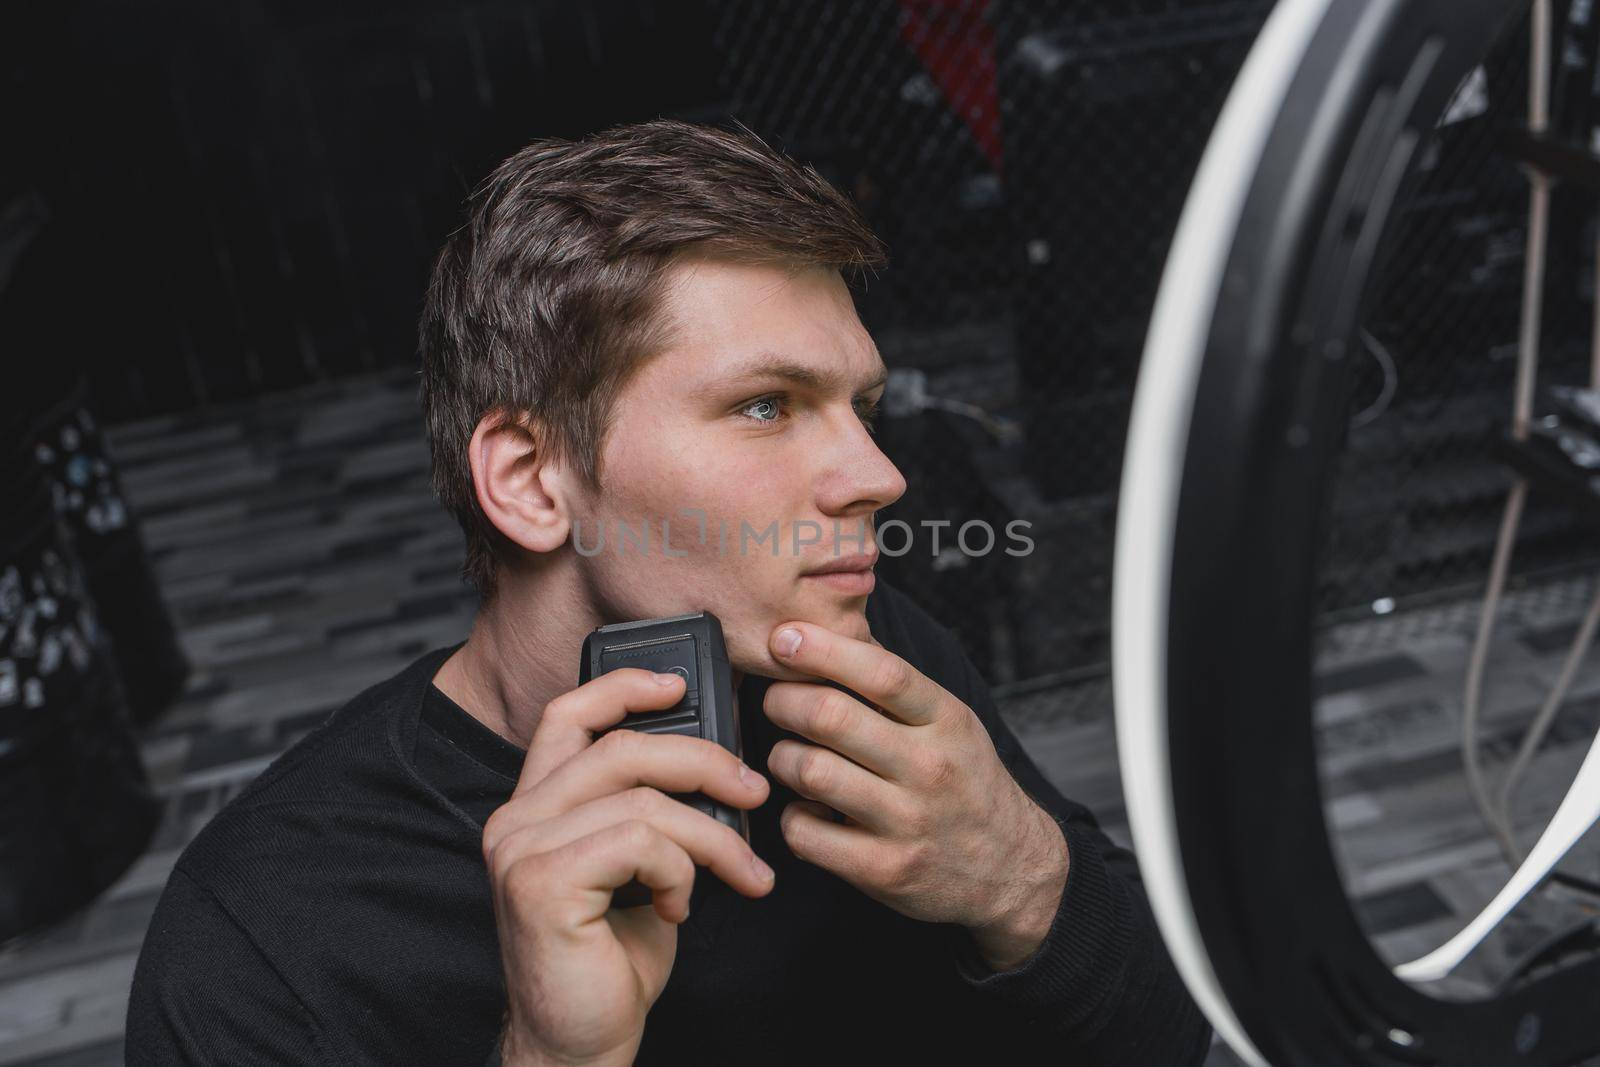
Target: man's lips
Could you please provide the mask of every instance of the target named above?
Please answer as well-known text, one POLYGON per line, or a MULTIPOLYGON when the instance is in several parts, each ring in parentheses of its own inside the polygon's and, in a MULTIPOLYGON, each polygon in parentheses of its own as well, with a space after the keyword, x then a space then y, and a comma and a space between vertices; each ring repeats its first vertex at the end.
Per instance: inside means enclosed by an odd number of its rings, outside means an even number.
POLYGON ((832 559, 802 574, 802 577, 827 586, 838 592, 853 596, 869 595, 875 586, 875 576, 872 569, 878 558, 878 552, 873 552, 832 559))
POLYGON ((871 552, 833 558, 822 564, 803 572, 803 576, 814 576, 850 572, 870 572, 878 558, 878 552, 875 550, 871 552))

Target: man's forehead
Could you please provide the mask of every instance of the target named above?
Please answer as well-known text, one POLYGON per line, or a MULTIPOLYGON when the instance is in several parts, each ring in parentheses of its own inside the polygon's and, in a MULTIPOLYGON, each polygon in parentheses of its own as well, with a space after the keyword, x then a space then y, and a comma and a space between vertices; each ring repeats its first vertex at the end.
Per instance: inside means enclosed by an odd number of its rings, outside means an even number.
POLYGON ((818 388, 855 389, 872 386, 886 374, 884 364, 871 337, 858 318, 847 288, 836 270, 733 261, 722 257, 695 255, 675 263, 667 310, 673 328, 663 372, 694 377, 696 386, 760 379, 781 379, 818 388))

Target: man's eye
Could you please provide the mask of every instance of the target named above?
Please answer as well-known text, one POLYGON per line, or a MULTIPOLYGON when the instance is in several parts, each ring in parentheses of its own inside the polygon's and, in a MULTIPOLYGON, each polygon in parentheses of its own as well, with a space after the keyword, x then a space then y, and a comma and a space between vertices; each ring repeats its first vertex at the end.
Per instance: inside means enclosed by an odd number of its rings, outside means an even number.
POLYGON ((765 397, 751 402, 740 412, 759 422, 777 422, 783 415, 781 397, 765 397))
POLYGON ((857 403, 856 408, 859 417, 869 432, 874 432, 877 420, 880 413, 880 404, 875 401, 863 401, 857 403))

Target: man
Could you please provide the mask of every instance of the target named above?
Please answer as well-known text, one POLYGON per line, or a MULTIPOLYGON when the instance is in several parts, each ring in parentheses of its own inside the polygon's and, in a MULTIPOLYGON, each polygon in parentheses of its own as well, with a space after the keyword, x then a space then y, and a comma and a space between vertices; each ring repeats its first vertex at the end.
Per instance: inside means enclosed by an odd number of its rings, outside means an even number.
POLYGON ((1210 1035, 1156 936, 1132 860, 1041 776, 998 717, 984 684, 950 634, 874 577, 874 516, 906 487, 869 432, 886 372, 842 277, 881 263, 882 251, 847 201, 824 181, 748 136, 662 120, 570 142, 537 142, 498 167, 438 260, 422 321, 423 397, 439 495, 467 534, 466 573, 483 595, 471 635, 360 695, 277 762, 203 831, 178 862, 139 960, 128 1020, 128 1062, 542 1064, 1038 1061, 1138 1065, 1200 1062, 1210 1035), (628 668, 573 686, 581 639, 598 625, 702 610, 721 619, 739 694, 744 761, 707 740, 602 731, 632 712, 670 707, 683 695, 682 680, 628 668), (670 796, 697 791, 749 812, 750 841, 670 796), (653 892, 650 906, 612 908, 611 891, 635 879, 653 892))

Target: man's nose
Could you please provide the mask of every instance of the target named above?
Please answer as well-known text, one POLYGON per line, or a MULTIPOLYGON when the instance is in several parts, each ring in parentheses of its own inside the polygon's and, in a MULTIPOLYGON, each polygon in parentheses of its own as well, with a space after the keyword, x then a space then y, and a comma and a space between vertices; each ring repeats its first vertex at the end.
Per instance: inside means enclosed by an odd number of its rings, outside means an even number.
POLYGON ((891 504, 906 492, 906 480, 894 463, 883 453, 870 433, 857 420, 855 426, 834 456, 835 461, 819 481, 818 505, 825 514, 847 517, 874 512, 891 504))

